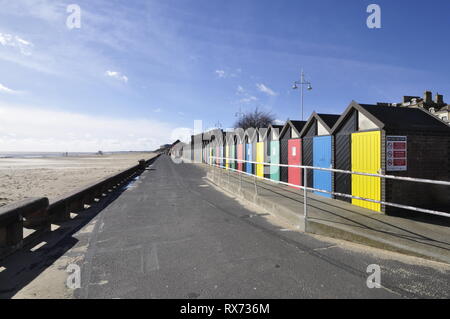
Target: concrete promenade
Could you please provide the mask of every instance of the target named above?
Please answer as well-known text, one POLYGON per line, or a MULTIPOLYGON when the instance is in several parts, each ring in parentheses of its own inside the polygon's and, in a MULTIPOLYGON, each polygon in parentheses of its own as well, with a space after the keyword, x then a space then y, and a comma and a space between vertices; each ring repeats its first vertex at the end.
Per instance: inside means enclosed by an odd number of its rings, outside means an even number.
POLYGON ((100 207, 94 212, 87 211, 79 214, 76 229, 70 230, 71 224, 61 225, 62 235, 58 238, 51 234, 45 239, 46 245, 31 252, 14 255, 2 265, 6 270, 0 272, 0 296, 4 298, 14 297, 54 297, 52 285, 58 284, 62 287, 67 276, 65 269, 70 262, 81 266, 81 287, 67 295, 76 298, 320 298, 450 298, 449 268, 444 265, 338 241, 319 238, 290 229, 273 222, 266 212, 246 206, 210 185, 206 179, 206 171, 197 165, 187 164, 176 165, 166 156, 161 156, 138 180, 124 188, 107 207, 100 207), (381 267, 381 289, 369 289, 366 284, 368 265, 376 264, 381 267))

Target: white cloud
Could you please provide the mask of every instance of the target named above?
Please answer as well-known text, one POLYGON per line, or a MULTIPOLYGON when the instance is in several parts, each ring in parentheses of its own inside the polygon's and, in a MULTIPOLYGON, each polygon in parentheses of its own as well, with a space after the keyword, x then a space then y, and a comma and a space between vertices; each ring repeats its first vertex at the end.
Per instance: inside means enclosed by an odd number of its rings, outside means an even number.
POLYGON ((277 119, 275 120, 274 121, 274 125, 283 125, 287 122, 277 119))
POLYGON ((0 6, 6 10, 9 14, 18 17, 31 17, 34 19, 38 19, 47 22, 59 22, 66 17, 66 8, 67 4, 59 3, 55 1, 49 0, 24 0, 20 1, 0 0, 0 6))
POLYGON ((33 46, 33 45, 30 41, 25 40, 18 36, 4 33, 0 33, 0 44, 5 47, 10 47, 18 49, 22 55, 28 56, 31 55, 31 51, 30 51, 33 46))
POLYGON ((226 72, 223 70, 216 70, 215 72, 218 77, 221 78, 225 78, 226 76, 226 72))
POLYGON ((151 150, 156 149, 161 145, 172 141, 171 137, 174 127, 169 124, 149 119, 126 119, 102 117, 84 114, 5 104, 0 104, 0 140, 1 150, 6 152, 25 151, 52 152, 63 152, 67 151, 74 152, 90 151, 94 152, 100 150, 106 151, 151 150))
POLYGON ((125 82, 123 83, 127 83, 128 81, 128 77, 124 75, 123 76, 120 72, 114 71, 106 71, 105 75, 109 76, 109 77, 125 82))
POLYGON ((158 108, 153 111, 156 113, 161 113, 162 111, 162 109, 160 108, 158 108))
POLYGON ((259 91, 264 93, 270 96, 276 96, 277 94, 277 93, 265 85, 263 84, 256 84, 257 87, 259 91))
POLYGON ((226 70, 228 71, 222 70, 215 70, 215 74, 220 78, 234 78, 239 77, 242 72, 243 71, 239 68, 235 70, 226 70))
POLYGON ((173 141, 180 140, 181 142, 188 143, 191 141, 191 135, 193 135, 193 129, 187 128, 177 128, 173 130, 171 134, 171 140, 173 141))
POLYGON ((250 96, 245 97, 240 100, 241 103, 247 103, 245 104, 252 102, 254 102, 258 100, 255 96, 252 96, 248 95, 250 96))
POLYGON ((19 94, 20 92, 21 91, 17 91, 9 88, 5 86, 0 83, 0 93, 15 94, 19 94))
POLYGON ((239 85, 237 88, 236 95, 242 96, 242 98, 238 101, 241 103, 247 104, 258 100, 258 98, 248 93, 243 87, 239 85))

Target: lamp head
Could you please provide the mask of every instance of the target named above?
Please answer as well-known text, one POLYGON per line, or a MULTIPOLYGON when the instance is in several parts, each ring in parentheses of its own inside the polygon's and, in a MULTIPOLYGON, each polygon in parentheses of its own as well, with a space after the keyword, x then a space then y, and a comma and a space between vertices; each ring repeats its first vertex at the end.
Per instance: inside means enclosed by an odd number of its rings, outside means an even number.
POLYGON ((311 85, 312 84, 309 84, 307 90, 311 91, 313 89, 311 85))
POLYGON ((293 90, 298 89, 298 87, 296 83, 294 83, 292 87, 292 89, 295 89, 293 90))

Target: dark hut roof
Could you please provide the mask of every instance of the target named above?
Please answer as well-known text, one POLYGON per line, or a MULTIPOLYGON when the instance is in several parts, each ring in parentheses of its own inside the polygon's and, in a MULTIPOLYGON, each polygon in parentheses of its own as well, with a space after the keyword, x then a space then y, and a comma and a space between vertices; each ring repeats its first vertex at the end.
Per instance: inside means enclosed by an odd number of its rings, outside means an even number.
POLYGON ((353 109, 356 109, 365 115, 381 129, 386 129, 390 130, 394 129, 414 131, 431 131, 450 132, 450 126, 421 108, 396 107, 392 106, 375 105, 367 104, 360 104, 354 101, 353 101, 335 124, 332 130, 334 132, 339 129, 342 124, 353 109))
POLYGON ((299 135, 304 136, 310 128, 312 124, 316 121, 321 123, 330 134, 331 132, 333 127, 340 117, 340 115, 328 114, 319 114, 315 112, 313 112, 301 131, 299 135))
POLYGON ((292 120, 293 121, 289 121, 287 122, 291 122, 294 128, 296 129, 299 134, 303 128, 306 124, 307 123, 306 121, 302 121, 292 120))
POLYGON ((281 129, 285 126, 283 125, 271 125, 268 127, 281 129))
POLYGON ((307 123, 306 121, 288 120, 281 131, 279 135, 280 137, 284 136, 289 127, 291 127, 297 131, 298 135, 300 135, 300 133, 306 124, 307 123))
POLYGON ((250 128, 245 130, 244 139, 245 139, 246 135, 251 143, 255 142, 258 138, 258 134, 259 134, 258 130, 253 128, 250 128))
POLYGON ((266 130, 263 130, 259 129, 259 133, 261 138, 265 141, 268 137, 271 131, 275 129, 278 129, 278 135, 280 134, 284 126, 282 125, 274 125, 270 124, 266 130), (264 135, 261 135, 262 134, 264 135))
POLYGON ((450 134, 450 127, 429 113, 419 108, 396 107, 388 106, 382 106, 362 104, 361 107, 384 124, 385 127, 389 129, 399 129, 425 131, 431 130, 433 131, 448 130, 450 134))
POLYGON ((340 117, 340 115, 330 114, 317 114, 322 120, 329 130, 330 131, 333 127, 340 117))

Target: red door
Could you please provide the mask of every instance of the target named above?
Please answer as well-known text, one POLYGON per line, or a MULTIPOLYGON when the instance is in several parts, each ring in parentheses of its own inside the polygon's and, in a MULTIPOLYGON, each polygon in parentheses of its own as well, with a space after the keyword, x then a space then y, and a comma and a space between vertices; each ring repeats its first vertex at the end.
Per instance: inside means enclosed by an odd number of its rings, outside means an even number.
MULTIPOLYGON (((288 141, 288 165, 302 165, 301 143, 301 139, 292 139, 288 141)), ((302 186, 302 177, 301 173, 303 171, 299 168, 296 168, 288 167, 288 183, 295 185, 302 186)))
MULTIPOLYGON (((243 160, 243 144, 238 144, 237 149, 237 159, 239 160, 243 160)), ((243 163, 238 161, 237 170, 242 171, 243 171, 243 163)))

